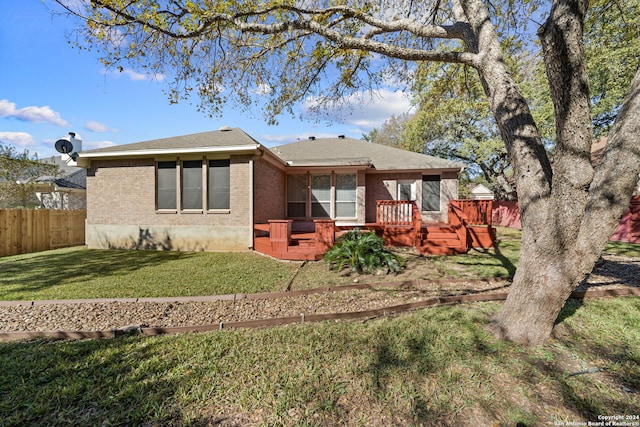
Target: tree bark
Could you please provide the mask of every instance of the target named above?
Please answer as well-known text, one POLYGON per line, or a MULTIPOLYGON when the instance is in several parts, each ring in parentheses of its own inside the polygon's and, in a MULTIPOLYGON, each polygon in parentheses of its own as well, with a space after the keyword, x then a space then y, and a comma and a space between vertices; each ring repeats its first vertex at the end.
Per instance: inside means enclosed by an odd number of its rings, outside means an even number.
POLYGON ((640 71, 636 77, 618 118, 618 124, 610 134, 611 143, 595 177, 590 158, 591 126, 589 108, 589 94, 584 57, 581 49, 582 25, 588 1, 560 1, 554 3, 549 19, 540 33, 545 54, 545 61, 556 113, 557 137, 553 169, 552 189, 546 204, 547 214, 538 212, 548 222, 546 227, 533 234, 529 223, 523 220, 523 242, 520 261, 509 296, 502 309, 492 321, 492 329, 504 338, 526 345, 540 345, 548 340, 560 311, 570 294, 593 268, 602 250, 628 204, 633 184, 637 181, 640 168, 640 159, 637 141, 640 121, 640 71))
MULTIPOLYGON (((628 202, 629 189, 628 182, 637 179, 638 162, 629 161, 621 187, 606 208, 596 209, 613 195, 602 190, 604 182, 618 179, 622 168, 610 163, 608 170, 601 178, 600 195, 592 194, 594 172, 590 162, 591 124, 587 76, 582 49, 582 28, 588 0, 559 0, 554 3, 549 17, 541 32, 541 36, 557 121, 556 151, 552 168, 524 98, 518 91, 502 60, 494 31, 486 31, 491 22, 479 9, 477 2, 470 0, 462 4, 471 26, 479 51, 484 53, 484 61, 478 68, 491 108, 508 150, 516 178, 523 233, 520 262, 508 297, 502 309, 492 320, 491 329, 503 338, 529 346, 539 345, 547 341, 560 311, 573 290, 593 268, 600 253, 628 202), (588 226, 600 228, 597 236, 588 226)), ((638 138, 628 130, 628 138, 638 138)), ((619 118, 628 121, 632 114, 619 118)), ((623 151, 617 148, 618 157, 623 151)))

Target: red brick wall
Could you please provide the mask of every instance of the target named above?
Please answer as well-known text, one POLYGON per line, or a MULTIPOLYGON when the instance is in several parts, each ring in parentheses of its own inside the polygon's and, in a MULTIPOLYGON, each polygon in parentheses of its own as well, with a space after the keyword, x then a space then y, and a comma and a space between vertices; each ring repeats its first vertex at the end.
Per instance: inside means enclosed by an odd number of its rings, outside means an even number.
POLYGON ((284 219, 286 215, 286 193, 285 195, 286 181, 285 172, 272 163, 262 158, 254 161, 254 223, 266 223, 271 219, 284 219))

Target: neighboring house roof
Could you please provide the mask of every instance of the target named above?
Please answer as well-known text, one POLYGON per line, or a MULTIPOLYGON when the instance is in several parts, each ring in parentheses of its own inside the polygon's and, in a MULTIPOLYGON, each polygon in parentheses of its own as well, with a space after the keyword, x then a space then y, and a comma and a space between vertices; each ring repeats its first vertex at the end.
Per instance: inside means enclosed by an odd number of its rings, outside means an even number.
POLYGON ((331 166, 368 165, 378 170, 408 170, 439 169, 451 169, 460 170, 465 166, 461 163, 395 148, 389 146, 348 138, 333 138, 313 139, 277 146, 269 150, 291 166, 331 166))
MULTIPOLYGON (((62 156, 52 156, 52 157, 41 159, 43 163, 55 164, 61 172, 60 177, 65 181, 69 182, 78 188, 85 189, 86 185, 86 169, 82 167, 74 166, 69 165, 66 161, 62 159, 62 156)), ((52 178, 48 176, 38 177, 37 181, 42 182, 52 182, 47 179, 52 178)), ((66 188, 73 188, 67 186, 66 188)))
POLYGON ((54 184, 57 189, 81 190, 85 190, 87 189, 83 186, 63 178, 49 177, 41 177, 36 181, 39 183, 47 183, 54 184))
POLYGON ((482 200, 489 199, 494 200, 494 192, 482 184, 476 184, 470 191, 470 199, 482 200))
POLYGON ((473 187, 470 191, 473 193, 484 193, 493 194, 493 192, 488 188, 482 184, 478 184, 474 186, 473 187))
POLYGON ((81 159, 138 156, 142 155, 191 153, 225 151, 249 151, 254 150, 260 146, 258 142, 239 128, 226 128, 220 130, 152 140, 135 143, 83 151, 78 155, 81 163, 81 159))

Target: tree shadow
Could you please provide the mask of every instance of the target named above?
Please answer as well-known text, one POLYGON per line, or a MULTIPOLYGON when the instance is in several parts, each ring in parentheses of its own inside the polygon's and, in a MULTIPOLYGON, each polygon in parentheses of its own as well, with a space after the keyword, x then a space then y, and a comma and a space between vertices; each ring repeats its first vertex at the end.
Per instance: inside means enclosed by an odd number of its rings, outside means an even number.
MULTIPOLYGON (((560 407, 575 417, 571 421, 598 421, 598 416, 622 413, 635 414, 640 411, 640 406, 624 396, 640 395, 640 378, 637 374, 640 359, 634 350, 612 346, 596 346, 582 341, 578 334, 566 333, 570 338, 555 338, 561 342, 538 349, 526 349, 514 344, 501 342, 483 333, 481 324, 467 325, 462 316, 453 315, 445 324, 422 328, 423 335, 406 335, 401 338, 383 333, 377 337, 372 360, 365 373, 371 377, 372 388, 377 395, 384 396, 400 382, 414 394, 408 416, 417 425, 462 425, 464 418, 453 418, 446 405, 461 404, 464 408, 459 414, 469 413, 476 414, 479 407, 488 424, 525 426, 546 425, 555 416, 554 409, 560 407), (569 353, 580 342, 587 361, 596 358, 603 361, 605 374, 594 379, 592 370, 569 370, 557 361, 560 347, 564 353, 569 353), (536 404, 526 405, 526 410, 519 407, 523 399, 508 391, 512 387, 527 391, 528 399, 536 404), (416 391, 406 384, 438 384, 434 387, 416 391), (551 361, 539 356, 539 351, 554 353, 551 361), (626 374, 614 368, 621 365, 629 366, 626 374), (446 327, 446 333, 457 337, 447 337, 437 330, 446 327), (464 372, 460 379, 456 379, 450 372, 464 372), (604 391, 605 387, 619 388, 611 393, 604 391), (489 399, 480 395, 490 388, 489 399), (439 344, 449 349, 450 354, 438 348, 439 344), (468 360, 477 360, 480 354, 480 366, 468 360), (439 396, 429 395, 427 391, 437 391, 439 396), (495 365, 501 366, 499 374, 495 372, 495 365), (450 403, 442 405, 443 399, 451 399, 450 403), (447 372, 445 378, 440 377, 442 372, 447 372)), ((565 317, 581 306, 581 301, 575 301, 562 311, 565 317)))
POLYGON ((4 373, 0 379, 0 417, 3 425, 29 425, 33 426, 60 425, 90 426, 95 425, 180 425, 181 414, 180 407, 173 403, 176 396, 185 385, 198 380, 198 370, 179 369, 180 376, 168 374, 181 363, 166 355, 159 356, 158 341, 149 339, 141 341, 136 337, 124 337, 116 339, 88 340, 65 342, 39 340, 20 343, 5 343, 0 345, 0 364, 4 373))
POLYGON ((168 262, 192 257, 191 253, 179 252, 140 251, 122 250, 104 250, 80 248, 49 251, 26 256, 12 257, 0 259, 1 272, 0 277, 0 296, 3 288, 12 294, 26 293, 25 299, 30 299, 29 294, 64 284, 82 283, 98 278, 123 276, 143 268, 156 266, 168 262))

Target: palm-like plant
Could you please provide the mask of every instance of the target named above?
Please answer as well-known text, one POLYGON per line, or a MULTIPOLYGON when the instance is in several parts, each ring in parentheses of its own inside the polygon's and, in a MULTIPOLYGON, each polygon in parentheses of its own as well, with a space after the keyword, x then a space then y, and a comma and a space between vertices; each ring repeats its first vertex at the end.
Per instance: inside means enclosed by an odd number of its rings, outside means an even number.
POLYGON ((372 231, 368 232, 362 232, 358 229, 353 229, 348 232, 331 248, 325 253, 324 260, 329 268, 337 271, 341 271, 348 266, 351 272, 366 273, 374 273, 380 270, 386 270, 387 273, 391 272, 396 273, 402 269, 403 265, 403 261, 400 256, 390 251, 384 247, 384 240, 372 231))

